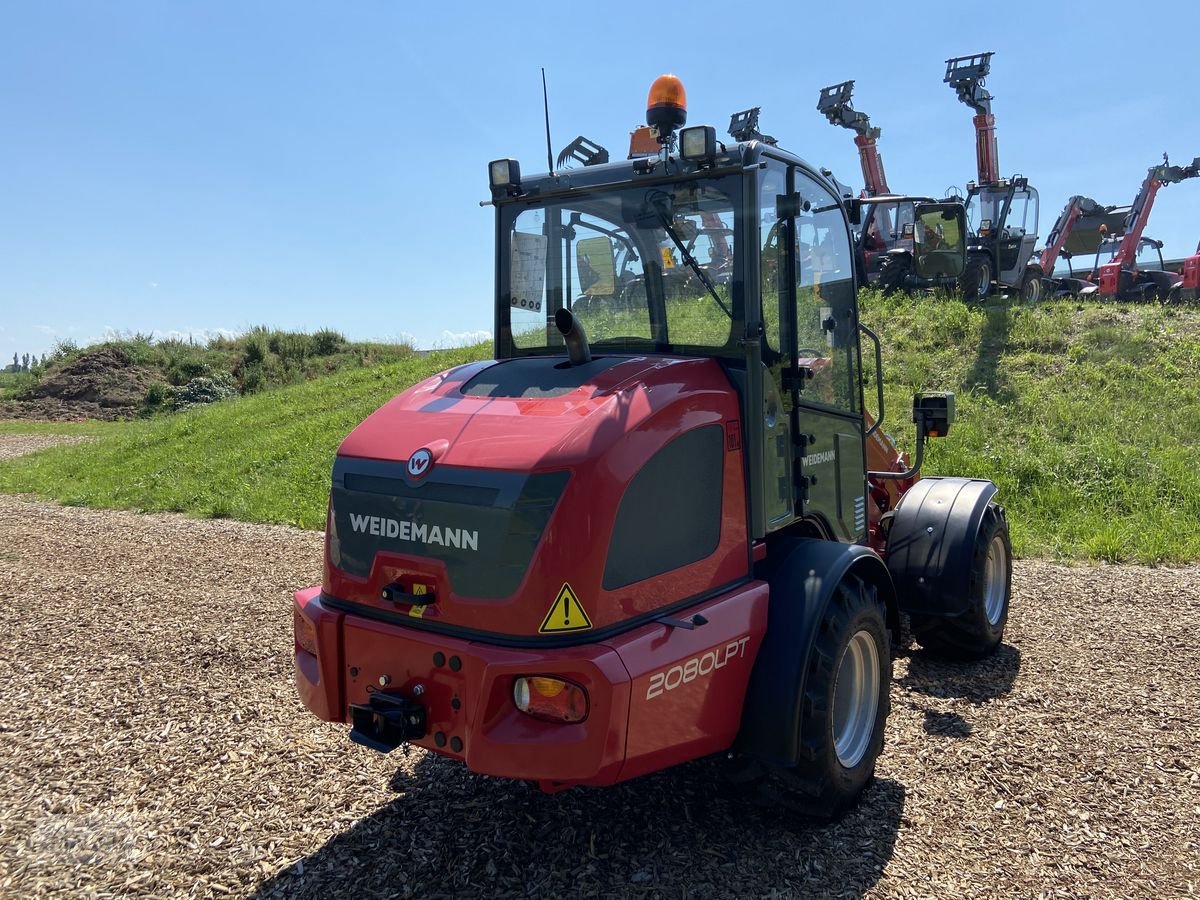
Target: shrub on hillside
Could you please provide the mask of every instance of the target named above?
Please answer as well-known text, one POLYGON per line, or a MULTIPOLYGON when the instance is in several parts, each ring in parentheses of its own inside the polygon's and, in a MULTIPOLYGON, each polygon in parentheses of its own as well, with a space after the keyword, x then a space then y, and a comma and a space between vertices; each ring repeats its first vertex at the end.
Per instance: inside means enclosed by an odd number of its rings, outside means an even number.
POLYGON ((265 343, 261 338, 255 335, 247 338, 245 342, 243 354, 244 362, 248 365, 261 365, 266 358, 267 350, 265 343))
POLYGON ((176 389, 167 383, 160 381, 156 381, 150 385, 143 400, 143 411, 147 414, 151 414, 160 410, 173 408, 173 403, 176 389))
POLYGON ((326 356, 334 354, 343 349, 346 343, 346 337, 339 332, 331 329, 321 329, 312 334, 310 343, 312 356, 326 356))
POLYGON ((177 386, 185 385, 195 379, 211 375, 211 370, 207 360, 200 353, 191 352, 169 359, 167 373, 170 383, 177 386))
POLYGON ((172 401, 173 408, 178 412, 194 406, 214 403, 237 395, 231 376, 225 372, 212 376, 200 376, 192 379, 185 385, 176 389, 172 401))
POLYGON ((284 333, 279 335, 277 343, 278 349, 274 350, 286 366, 302 367, 305 359, 308 355, 310 347, 309 336, 301 333, 284 333))

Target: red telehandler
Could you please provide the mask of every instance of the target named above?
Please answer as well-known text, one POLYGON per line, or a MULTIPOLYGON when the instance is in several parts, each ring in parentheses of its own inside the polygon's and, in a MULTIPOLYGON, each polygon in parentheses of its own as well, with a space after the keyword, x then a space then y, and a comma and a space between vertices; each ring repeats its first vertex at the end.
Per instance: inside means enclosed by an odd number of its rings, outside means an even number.
POLYGON ((984 87, 993 52, 948 59, 944 81, 954 89, 959 100, 976 111, 973 120, 976 134, 977 180, 967 183, 968 257, 961 284, 964 297, 969 300, 985 297, 996 287, 1017 289, 1025 302, 1036 302, 1042 295, 1044 271, 1033 257, 1037 241, 1039 202, 1038 193, 1025 176, 1000 177, 994 115, 991 111, 992 96, 984 87))
POLYGON ((1172 285, 1167 297, 1168 302, 1193 301, 1200 300, 1200 243, 1198 243, 1195 254, 1185 259, 1180 268, 1178 280, 1172 285))
MULTIPOLYGON (((918 229, 917 205, 936 202, 929 198, 894 194, 889 188, 877 144, 881 131, 870 123, 869 116, 852 108, 854 80, 820 89, 817 108, 832 124, 854 131, 864 180, 862 221, 855 231, 856 257, 861 283, 874 282, 886 293, 956 286, 963 272, 963 255, 958 245, 963 243, 965 234, 946 227, 945 220, 918 229), (918 254, 923 257, 922 276, 917 275, 913 257, 918 254)), ((958 203, 948 199, 943 203, 958 203)))
MULTIPOLYGON (((815 816, 834 816, 854 803, 873 775, 889 709, 892 637, 906 613, 925 648, 958 659, 987 656, 1001 641, 1009 608, 1012 558, 1007 521, 992 481, 918 475, 926 438, 944 436, 955 418, 952 393, 915 395, 916 459, 910 467, 882 433, 882 371, 876 366, 877 420, 864 413, 862 339, 881 360, 880 339, 860 323, 849 226, 862 212, 819 168, 759 139, 718 142, 714 127, 686 125, 686 96, 678 78, 663 75, 651 87, 646 114, 660 147, 659 154, 527 177, 515 159, 495 159, 487 168, 496 224, 495 359, 458 366, 406 389, 359 425, 341 444, 333 466, 322 583, 294 595, 294 673, 302 701, 319 719, 349 724, 351 740, 384 753, 409 743, 459 761, 475 772, 537 782, 545 790, 613 784, 710 754, 724 754, 741 783, 764 785, 815 816), (688 245, 716 216, 731 259, 718 262, 688 245), (731 265, 730 278, 717 284, 712 269, 731 265), (694 279, 663 277, 682 265, 694 279)), ((930 204, 917 214, 964 229, 961 206, 930 204)))
POLYGON ((1080 291, 1082 295, 1113 299, 1145 301, 1168 299, 1180 279, 1178 274, 1165 269, 1161 253, 1162 242, 1143 235, 1160 188, 1200 175, 1200 157, 1196 157, 1188 166, 1172 166, 1164 153, 1163 164, 1150 167, 1124 222, 1122 235, 1106 238, 1097 250, 1091 281, 1096 282, 1080 291))
POLYGON ((1067 203, 1048 236, 1046 245, 1039 258, 1038 265, 1043 274, 1043 292, 1055 296, 1076 295, 1091 283, 1087 280, 1076 277, 1070 262, 1074 255, 1083 253, 1094 254, 1107 231, 1123 221, 1125 210, 1114 206, 1103 206, 1087 196, 1075 195, 1067 203), (1060 257, 1068 263, 1068 275, 1056 277, 1053 272, 1060 257))

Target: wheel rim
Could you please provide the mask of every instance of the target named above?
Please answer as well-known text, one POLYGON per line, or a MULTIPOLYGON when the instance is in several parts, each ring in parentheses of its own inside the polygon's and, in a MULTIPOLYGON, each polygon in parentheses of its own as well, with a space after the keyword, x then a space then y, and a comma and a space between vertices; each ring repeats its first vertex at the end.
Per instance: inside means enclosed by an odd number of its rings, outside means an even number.
POLYGON ((985 568, 984 598, 985 610, 989 623, 993 626, 999 624, 1005 607, 1007 588, 1008 553, 1001 536, 997 533, 989 546, 985 568))
POLYGON ((980 266, 979 277, 978 292, 980 296, 986 296, 989 291, 991 283, 990 272, 990 267, 985 264, 980 266))
POLYGON ((860 630, 852 636, 842 656, 835 679, 833 721, 834 744, 839 763, 846 768, 854 768, 866 754, 873 736, 880 698, 879 671, 879 650, 874 638, 867 630, 860 630))

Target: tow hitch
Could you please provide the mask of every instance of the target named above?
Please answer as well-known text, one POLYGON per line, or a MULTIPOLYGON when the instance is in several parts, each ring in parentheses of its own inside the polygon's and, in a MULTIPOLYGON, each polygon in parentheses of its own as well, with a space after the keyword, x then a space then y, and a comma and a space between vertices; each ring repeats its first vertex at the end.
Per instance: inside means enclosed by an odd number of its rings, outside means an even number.
POLYGON ((415 701, 404 697, 376 692, 371 695, 368 704, 354 704, 350 706, 352 729, 349 735, 352 741, 383 753, 388 753, 406 741, 422 738, 426 733, 426 713, 424 707, 415 701))

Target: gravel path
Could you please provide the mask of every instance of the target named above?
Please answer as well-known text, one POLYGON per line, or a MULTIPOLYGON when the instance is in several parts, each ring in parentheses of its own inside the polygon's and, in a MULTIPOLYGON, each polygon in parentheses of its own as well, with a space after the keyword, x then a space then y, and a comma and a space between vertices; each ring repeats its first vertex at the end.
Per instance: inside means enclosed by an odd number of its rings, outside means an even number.
POLYGON ((780 896, 1181 896, 1200 891, 1200 569, 1070 568, 1033 561, 1016 564, 1016 597, 1007 644, 987 663, 962 667, 938 665, 917 652, 897 660, 887 742, 876 781, 860 807, 834 826, 812 826, 756 809, 720 787, 716 762, 704 761, 608 790, 575 790, 548 797, 521 783, 481 778, 423 752, 381 756, 348 743, 344 728, 319 723, 301 708, 291 681, 289 592, 319 578, 321 535, 282 528, 72 508, 0 496, 0 895, 481 896, 775 897, 780 896))
POLYGON ((0 434, 0 461, 58 445, 79 443, 95 439, 90 435, 38 434, 0 434))

